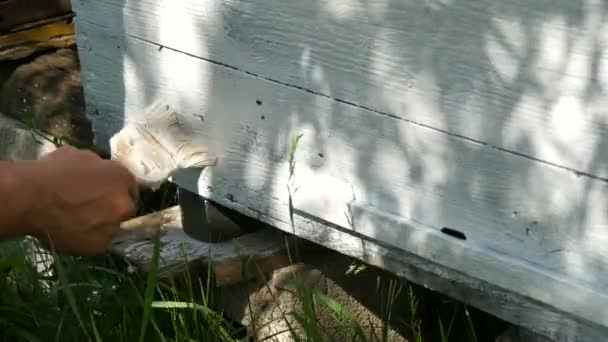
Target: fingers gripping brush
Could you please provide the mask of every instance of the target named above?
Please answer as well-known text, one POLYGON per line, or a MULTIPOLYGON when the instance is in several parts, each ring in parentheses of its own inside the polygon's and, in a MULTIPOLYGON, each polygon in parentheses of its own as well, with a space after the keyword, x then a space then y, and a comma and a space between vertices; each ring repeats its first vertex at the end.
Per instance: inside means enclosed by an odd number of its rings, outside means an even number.
MULTIPOLYGON (((183 169, 202 168, 215 165, 216 157, 208 151, 206 147, 192 144, 191 140, 185 133, 184 128, 180 125, 178 113, 170 110, 153 110, 146 113, 143 122, 129 122, 110 139, 111 158, 120 162, 132 172, 136 178, 139 185, 152 190, 156 190, 177 171, 183 169)), ((166 219, 163 215, 150 215, 129 220, 122 223, 120 228, 124 231, 138 230, 142 228, 160 228, 166 219)))

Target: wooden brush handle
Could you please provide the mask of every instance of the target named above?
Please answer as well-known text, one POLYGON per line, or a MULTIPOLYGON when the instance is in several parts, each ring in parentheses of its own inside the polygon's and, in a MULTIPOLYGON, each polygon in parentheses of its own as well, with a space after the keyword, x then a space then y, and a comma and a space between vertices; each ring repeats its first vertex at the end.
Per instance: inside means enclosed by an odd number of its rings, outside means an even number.
POLYGON ((129 240, 134 240, 145 238, 153 238, 162 229, 165 224, 175 221, 181 217, 181 211, 178 206, 176 206, 165 210, 142 216, 136 217, 122 222, 120 226, 120 231, 112 238, 112 245, 129 240))
POLYGON ((142 216, 133 218, 126 221, 122 222, 120 226, 121 230, 129 231, 142 229, 143 228, 155 228, 159 229, 160 227, 171 219, 165 212, 161 211, 162 212, 158 212, 142 216))

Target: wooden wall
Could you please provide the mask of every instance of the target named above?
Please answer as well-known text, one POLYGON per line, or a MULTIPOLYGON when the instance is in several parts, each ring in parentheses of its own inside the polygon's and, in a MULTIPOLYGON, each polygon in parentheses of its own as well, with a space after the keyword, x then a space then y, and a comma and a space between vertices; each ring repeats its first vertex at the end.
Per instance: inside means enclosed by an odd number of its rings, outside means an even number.
MULTIPOLYGON (((93 120, 98 145, 107 148, 108 139, 127 121, 145 120, 141 113, 154 104, 165 103, 180 113, 180 124, 194 143, 206 146, 219 157, 217 165, 202 172, 184 172, 175 178, 176 183, 267 223, 422 282, 382 255, 385 248, 403 256, 405 265, 410 255, 430 262, 439 278, 457 278, 472 289, 487 285, 505 296, 504 307, 464 298, 489 311, 517 322, 523 316, 507 303, 540 305, 540 318, 524 323, 550 336, 576 340, 605 332, 608 322, 608 104, 608 3, 598 0, 461 0, 287 1, 271 0, 97 1, 73 0, 89 118, 93 120)), ((443 288, 436 279, 430 286, 443 288)))
POLYGON ((0 33, 17 30, 27 27, 39 25, 40 22, 49 21, 56 17, 68 16, 71 12, 70 0, 4 0, 0 2, 0 33))

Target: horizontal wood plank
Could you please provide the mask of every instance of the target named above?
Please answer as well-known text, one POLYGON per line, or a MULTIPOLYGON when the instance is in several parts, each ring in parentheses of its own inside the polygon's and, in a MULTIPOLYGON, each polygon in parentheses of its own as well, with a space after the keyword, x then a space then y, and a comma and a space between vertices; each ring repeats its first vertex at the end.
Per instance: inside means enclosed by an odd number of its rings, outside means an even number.
POLYGON ((0 3, 0 33, 15 31, 34 26, 42 22, 47 22, 59 17, 70 16, 71 12, 70 0, 5 0, 0 3))
MULTIPOLYGON (((582 326, 542 307, 524 301, 513 294, 508 294, 487 284, 483 284, 467 279, 465 286, 459 277, 445 275, 453 271, 445 270, 409 254, 406 259, 402 252, 381 247, 373 243, 361 241, 361 249, 344 247, 350 245, 343 243, 354 237, 340 233, 347 240, 340 240, 340 236, 329 234, 326 241, 316 241, 375 264, 381 263, 383 267, 387 267, 399 274, 418 281, 429 287, 443 292, 482 308, 500 308, 499 316, 508 320, 516 315, 521 316, 520 310, 523 306, 526 317, 522 322, 540 328, 545 335, 560 339, 598 341, 607 333, 593 326, 582 326), (440 276, 424 270, 439 272, 440 276), (404 265, 404 259, 409 262, 404 265)), ((53 150, 54 146, 41 135, 26 130, 13 120, 0 116, 0 148, 2 159, 34 159, 53 150)), ((133 234, 121 235, 115 242, 122 239, 121 246, 114 246, 114 252, 125 257, 122 253, 128 250, 126 247, 135 243, 142 250, 146 251, 145 258, 136 260, 150 262, 151 252, 150 243, 144 240, 153 236, 150 231, 144 231, 143 234, 133 234)), ((216 264, 219 274, 216 278, 216 285, 225 286, 238 282, 240 273, 229 269, 239 262, 230 263, 230 258, 223 258, 229 262, 216 264), (237 279, 230 278, 233 274, 237 279)), ((277 264, 286 261, 272 256, 268 258, 257 258, 255 267, 270 271, 277 268, 277 264)), ((264 249, 274 242, 264 238, 264 232, 260 241, 264 249)), ((179 217, 179 210, 171 207, 167 212, 173 217, 179 217)), ((179 240, 191 240, 191 238, 174 232, 173 235, 179 236, 179 240)), ((235 261, 248 251, 243 251, 231 260, 235 261)), ((280 243, 276 243, 277 252, 281 250, 280 243)), ((163 252, 163 260, 168 260, 167 254, 163 252)), ((143 264, 139 264, 139 269, 147 269, 143 264)), ((176 261, 183 264, 184 260, 180 257, 176 261)), ((173 226, 179 226, 178 222, 173 222, 173 226)), ((162 272, 166 276, 174 273, 162 272)), ((134 258, 127 261, 134 262, 134 258)), ((131 252, 136 254, 137 250, 131 252)))
POLYGON ((436 1, 373 1, 187 0, 177 6, 173 1, 153 0, 130 1, 122 0, 96 1, 76 0, 74 6, 80 20, 110 28, 116 35, 134 37, 237 68, 266 79, 305 89, 373 110, 384 115, 398 117, 582 172, 608 180, 608 128, 608 19, 606 2, 596 0, 436 1))
MULTIPOLYGON (((604 327, 579 320, 519 294, 510 292, 489 283, 483 282, 415 255, 361 238, 316 221, 312 221, 299 215, 295 215, 294 233, 340 252, 392 271, 429 288, 446 294, 494 314, 505 320, 516 322, 544 335, 560 341, 581 341, 590 342, 601 341, 608 333, 604 327)), ((40 144, 29 131, 25 130, 14 121, 0 116, 0 145, 3 159, 34 159, 38 157, 40 144)), ((289 226, 289 222, 280 221, 263 213, 251 211, 247 213, 284 228, 289 226)), ((222 200, 237 210, 242 210, 244 204, 222 200)), ((42 151, 53 151, 53 145, 45 142, 42 151)), ((150 260, 151 250, 149 246, 144 248, 147 252, 146 260, 150 260)), ((186 236, 181 235, 183 239, 191 240, 186 236)), ((147 246, 139 241, 140 246, 147 246)))
MULTIPOLYGON (((603 291, 608 287, 607 254, 603 246, 608 236, 608 183, 475 142, 339 101, 271 81, 112 31, 83 21, 78 24, 79 48, 85 76, 88 111, 95 121, 99 144, 122 126, 124 120, 141 120, 149 105, 163 100, 180 114, 180 124, 194 142, 206 146, 219 157, 216 166, 203 172, 182 172, 174 178, 177 183, 208 198, 284 230, 367 260, 377 256, 365 254, 367 243, 391 246, 466 275, 587 321, 608 327, 608 298, 603 291), (466 240, 443 233, 459 231, 466 240), (294 138, 301 134, 301 141, 292 149, 294 138)), ((383 264, 381 256, 374 263, 383 264)))
POLYGON ((235 284, 241 281, 259 276, 260 272, 265 273, 289 264, 289 259, 287 255, 288 243, 293 241, 279 232, 267 229, 243 235, 232 240, 219 243, 210 243, 197 240, 186 233, 181 218, 181 209, 177 206, 134 219, 132 221, 139 221, 136 229, 121 231, 112 241, 111 252, 123 258, 137 270, 143 272, 149 272, 153 258, 154 238, 159 235, 159 275, 163 278, 178 276, 189 268, 197 266, 209 266, 214 277, 214 285, 219 286, 226 286, 235 284), (159 225, 156 219, 149 219, 163 216, 163 222, 159 225), (150 222, 149 226, 138 224, 141 222, 150 222))
MULTIPOLYGON (((184 272, 187 267, 198 265, 210 266, 214 276, 214 282, 217 287, 229 286, 259 276, 260 272, 266 273, 290 264, 288 253, 289 243, 293 249, 303 245, 280 233, 266 229, 242 235, 233 240, 220 243, 208 243, 197 240, 186 233, 182 224, 182 212, 180 207, 176 206, 164 210, 131 219, 121 226, 122 230, 113 238, 111 252, 123 258, 139 271, 148 271, 151 265, 155 235, 160 234, 160 261, 159 274, 164 278, 184 272)), ((18 122, 5 116, 0 113, 0 160, 36 160, 57 149, 50 137, 40 132, 28 129, 18 122)))
POLYGON ((30 28, 26 30, 0 35, 0 62, 12 61, 22 59, 49 50, 65 48, 70 47, 75 45, 74 27, 73 23, 65 23, 65 17, 63 21, 59 20, 30 28))

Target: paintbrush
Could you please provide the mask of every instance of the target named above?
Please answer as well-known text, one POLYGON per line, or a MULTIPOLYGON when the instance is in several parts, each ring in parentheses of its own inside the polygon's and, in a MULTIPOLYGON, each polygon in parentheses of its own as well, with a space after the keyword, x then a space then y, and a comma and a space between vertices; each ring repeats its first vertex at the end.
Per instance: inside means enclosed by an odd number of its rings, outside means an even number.
MULTIPOLYGON (((186 129, 180 122, 179 114, 165 106, 163 110, 157 110, 161 106, 155 105, 153 109, 146 112, 141 122, 129 122, 110 139, 111 159, 119 161, 133 173, 141 187, 153 190, 158 189, 162 183, 168 180, 176 171, 186 169, 198 169, 215 165, 216 157, 208 151, 206 147, 192 144, 191 140, 186 133, 186 129)), ((148 227, 159 227, 166 222, 162 215, 153 215, 145 218, 135 218, 121 223, 121 230, 130 231, 148 227)))

